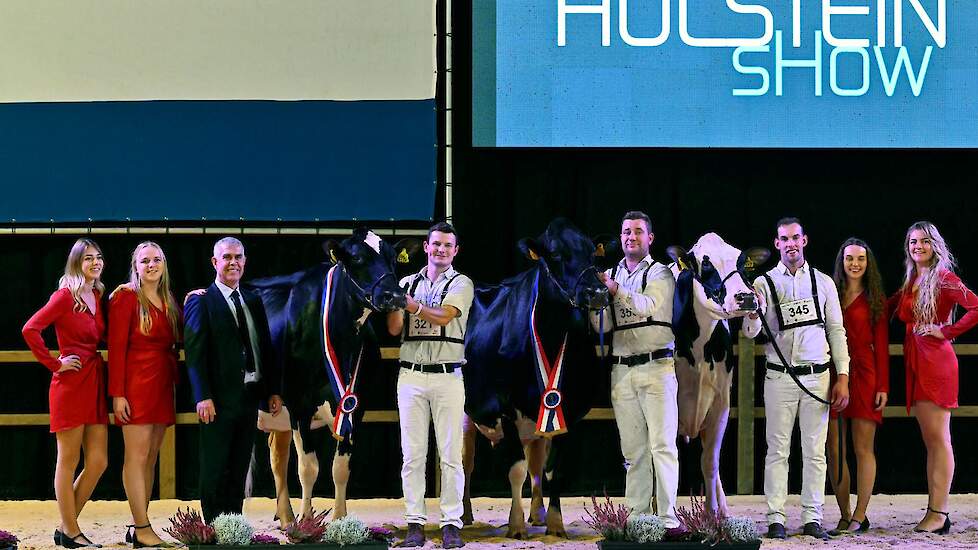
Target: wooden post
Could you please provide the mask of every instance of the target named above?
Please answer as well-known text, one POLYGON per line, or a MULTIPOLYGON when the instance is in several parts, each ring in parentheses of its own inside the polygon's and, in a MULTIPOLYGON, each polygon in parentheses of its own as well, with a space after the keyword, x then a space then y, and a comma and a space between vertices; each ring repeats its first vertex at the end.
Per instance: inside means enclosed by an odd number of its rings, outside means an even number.
POLYGON ((175 426, 168 426, 166 430, 159 454, 159 495, 160 499, 172 499, 176 498, 176 485, 175 480, 176 460, 175 437, 175 426))
POLYGON ((754 354, 754 341, 740 333, 738 344, 738 397, 737 416, 738 438, 737 477, 737 494, 754 494, 754 426, 755 422, 754 399, 754 354))

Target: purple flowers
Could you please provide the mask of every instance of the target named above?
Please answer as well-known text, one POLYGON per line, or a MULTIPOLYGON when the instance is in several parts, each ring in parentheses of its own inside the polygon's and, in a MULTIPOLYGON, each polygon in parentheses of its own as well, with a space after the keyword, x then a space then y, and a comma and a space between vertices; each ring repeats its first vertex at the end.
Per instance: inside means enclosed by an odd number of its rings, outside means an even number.
POLYGON ((171 527, 164 528, 164 531, 178 541, 186 545, 203 545, 214 544, 216 535, 214 528, 206 524, 200 514, 195 510, 188 508, 185 512, 178 509, 175 515, 170 518, 171 527))
POLYGON ((604 503, 598 503, 592 494, 593 511, 585 508, 587 517, 582 518, 585 523, 601 535, 607 541, 621 541, 626 539, 626 530, 629 513, 628 509, 623 505, 615 505, 606 493, 604 503))
POLYGON ((309 517, 298 518, 286 529, 286 536, 289 542, 293 544, 297 544, 316 543, 321 541, 326 531, 328 521, 326 519, 331 509, 316 515, 314 509, 309 517))
POLYGON ((279 545, 280 543, 276 537, 269 535, 261 533, 255 533, 251 538, 250 545, 279 545))
POLYGON ((19 539, 13 534, 4 530, 0 530, 0 548, 9 548, 16 547, 19 541, 19 539))

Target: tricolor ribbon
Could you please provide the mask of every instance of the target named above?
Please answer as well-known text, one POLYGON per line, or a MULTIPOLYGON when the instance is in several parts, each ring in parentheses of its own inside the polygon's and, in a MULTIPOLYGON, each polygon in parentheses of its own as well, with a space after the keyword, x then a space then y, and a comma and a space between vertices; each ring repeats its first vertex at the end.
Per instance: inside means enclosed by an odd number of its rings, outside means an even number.
POLYGON ((547 357, 544 347, 537 330, 536 315, 539 293, 539 271, 533 287, 533 304, 530 315, 531 343, 536 361, 538 385, 541 391, 541 399, 535 434, 546 437, 552 437, 567 431, 562 408, 562 398, 561 389, 563 369, 563 360, 567 342, 567 334, 565 334, 560 348, 555 360, 552 364, 547 357))
POLYGON ((340 276, 338 263, 332 267, 327 274, 323 293, 322 304, 323 350, 332 391, 337 400, 337 404, 332 429, 332 436, 341 442, 351 435, 353 430, 353 412, 359 407, 359 400, 355 391, 363 350, 361 346, 350 380, 349 384, 344 384, 340 360, 330 338, 329 323, 329 316, 335 292, 335 278, 340 276))

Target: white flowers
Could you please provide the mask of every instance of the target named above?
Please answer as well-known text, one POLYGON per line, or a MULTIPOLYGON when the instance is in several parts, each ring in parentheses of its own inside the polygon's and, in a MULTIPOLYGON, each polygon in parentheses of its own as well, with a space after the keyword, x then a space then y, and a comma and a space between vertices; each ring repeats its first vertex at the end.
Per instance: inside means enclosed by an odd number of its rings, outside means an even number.
POLYGON ((254 530, 243 515, 239 514, 222 514, 213 520, 211 524, 215 531, 217 545, 249 545, 253 534, 254 530))

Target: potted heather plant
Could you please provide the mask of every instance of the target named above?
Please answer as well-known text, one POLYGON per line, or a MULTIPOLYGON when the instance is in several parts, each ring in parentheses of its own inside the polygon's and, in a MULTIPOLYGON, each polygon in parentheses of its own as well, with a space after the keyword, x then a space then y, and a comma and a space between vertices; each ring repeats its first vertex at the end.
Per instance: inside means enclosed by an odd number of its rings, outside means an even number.
POLYGON ((677 517, 690 534, 685 541, 663 541, 667 528, 659 516, 643 515, 629 517, 628 509, 623 505, 615 505, 606 494, 604 502, 600 503, 592 496, 592 510, 585 508, 586 516, 582 520, 604 538, 596 544, 601 550, 633 550, 639 548, 648 548, 658 550, 689 550, 702 548, 706 545, 727 550, 758 550, 761 543, 756 526, 749 518, 726 517, 722 514, 708 509, 704 500, 691 497, 691 510, 680 507, 677 511, 677 517))
MULTIPOLYGON (((317 514, 314 510, 311 516, 298 519, 288 527, 285 534, 289 544, 303 546, 304 550, 329 550, 354 546, 358 550, 386 550, 393 539, 392 532, 382 528, 370 528, 357 518, 350 516, 329 522, 327 518, 331 509, 317 514)), ((198 512, 189 508, 185 511, 179 511, 170 520, 172 526, 163 530, 192 550, 229 550, 261 545, 279 545, 280 541, 276 537, 255 532, 244 516, 237 514, 221 514, 208 526, 198 512)))
POLYGON ((17 550, 19 539, 13 534, 4 530, 0 530, 0 550, 17 550))

